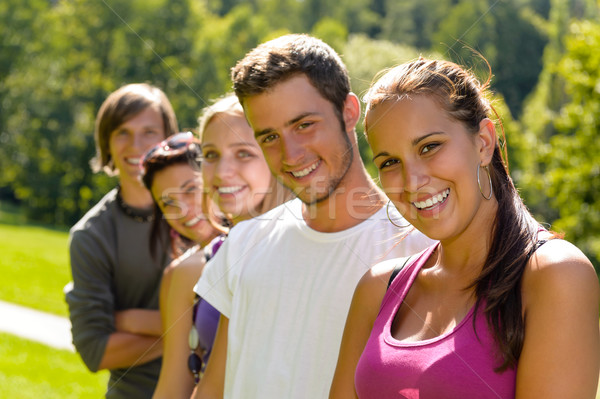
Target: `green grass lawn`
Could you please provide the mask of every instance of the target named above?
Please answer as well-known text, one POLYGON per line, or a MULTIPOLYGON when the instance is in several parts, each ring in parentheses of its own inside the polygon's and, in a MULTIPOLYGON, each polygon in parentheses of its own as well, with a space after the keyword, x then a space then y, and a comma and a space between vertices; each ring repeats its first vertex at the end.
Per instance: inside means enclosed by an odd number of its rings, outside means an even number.
POLYGON ((34 398, 56 399, 71 398, 103 398, 108 380, 108 372, 104 371, 94 374, 88 371, 77 354, 68 351, 54 349, 38 343, 18 338, 8 334, 0 333, 0 398, 17 398, 21 399, 34 398))
MULTIPOLYGON (((0 300, 11 302, 66 317, 67 309, 63 293, 63 286, 71 280, 67 246, 68 232, 26 224, 23 217, 12 209, 0 205, 0 270, 2 270, 2 284, 0 284, 0 300)), ((109 372, 105 371, 94 374, 88 371, 77 353, 56 349, 0 332, 0 398, 99 398, 104 397, 109 372)))
POLYGON ((33 226, 4 224, 0 223, 0 266, 3 282, 0 287, 0 299, 63 316, 67 316, 67 307, 64 300, 63 287, 71 280, 67 244, 68 236, 67 232, 51 230, 46 228, 33 226))

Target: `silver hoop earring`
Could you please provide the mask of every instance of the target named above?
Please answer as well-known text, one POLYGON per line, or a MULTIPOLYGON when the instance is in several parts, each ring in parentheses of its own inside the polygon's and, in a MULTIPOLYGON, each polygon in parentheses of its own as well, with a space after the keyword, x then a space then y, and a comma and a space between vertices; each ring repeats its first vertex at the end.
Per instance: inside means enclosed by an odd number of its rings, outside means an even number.
POLYGON ((389 205, 391 204, 391 200, 388 200, 388 202, 386 206, 386 212, 388 220, 396 227, 401 228, 406 228, 411 226, 411 224, 409 223, 405 225, 399 225, 393 222, 390 216, 389 211, 389 205))
POLYGON ((484 166, 485 171, 486 170, 489 182, 490 187, 490 191, 489 196, 486 196, 483 192, 480 181, 480 172, 481 164, 479 164, 477 170, 477 180, 480 192, 485 200, 490 200, 493 194, 493 189, 491 177, 488 166, 484 166))

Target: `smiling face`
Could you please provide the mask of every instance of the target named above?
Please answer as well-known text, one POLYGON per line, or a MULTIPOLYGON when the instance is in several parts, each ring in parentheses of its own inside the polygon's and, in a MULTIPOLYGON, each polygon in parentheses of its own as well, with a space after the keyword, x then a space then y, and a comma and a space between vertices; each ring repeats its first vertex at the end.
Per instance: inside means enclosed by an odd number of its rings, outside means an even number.
POLYGON ((483 206, 489 206, 480 193, 477 182, 477 169, 479 164, 487 165, 492 157, 488 147, 493 145, 495 138, 489 119, 482 121, 479 133, 474 134, 468 131, 463 123, 451 119, 439 104, 429 96, 419 95, 398 101, 385 101, 367 114, 368 140, 374 155, 374 162, 379 171, 381 183, 388 196, 406 219, 418 229, 431 238, 440 240, 457 236, 466 230, 483 206))
POLYGON ((118 171, 121 184, 140 184, 139 179, 140 172, 139 163, 145 152, 165 138, 165 134, 162 116, 159 110, 154 107, 148 107, 116 128, 110 135, 109 142, 109 151, 115 167, 118 171))
POLYGON ((271 175, 262 153, 253 137, 252 131, 242 114, 231 112, 229 113, 220 113, 212 117, 203 132, 202 139, 202 151, 203 155, 202 172, 207 191, 222 212, 229 215, 235 223, 258 215, 260 207, 266 195, 271 189, 271 175))
POLYGON ((357 121, 347 116, 348 110, 344 110, 344 118, 347 132, 343 130, 332 104, 324 98, 312 85, 306 76, 298 75, 278 84, 266 92, 247 98, 244 103, 246 114, 272 173, 287 187, 291 190, 306 204, 318 203, 327 199, 341 184, 353 161, 353 149, 348 132, 352 132, 357 121))
POLYGON ((203 213, 202 207, 203 193, 200 172, 187 163, 178 163, 166 167, 156 172, 153 179, 151 191, 153 197, 170 226, 181 235, 201 244, 205 245, 218 234, 203 213))

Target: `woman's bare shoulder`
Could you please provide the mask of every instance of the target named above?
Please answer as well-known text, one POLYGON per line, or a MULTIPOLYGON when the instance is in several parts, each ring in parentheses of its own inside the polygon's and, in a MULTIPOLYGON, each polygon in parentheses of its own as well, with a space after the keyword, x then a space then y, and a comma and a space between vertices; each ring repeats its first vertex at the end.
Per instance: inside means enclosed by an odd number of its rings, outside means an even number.
POLYGON ((524 294, 531 298, 549 295, 570 295, 574 292, 587 293, 593 297, 597 297, 599 288, 598 277, 592 264, 579 248, 564 239, 550 239, 536 250, 530 259, 524 273, 523 282, 524 294))
POLYGON ((400 267, 406 264, 407 260, 411 257, 404 257, 402 258, 394 258, 380 262, 371 267, 363 276, 359 282, 357 287, 357 291, 362 291, 366 295, 375 295, 383 297, 386 290, 392 273, 396 267, 400 267))

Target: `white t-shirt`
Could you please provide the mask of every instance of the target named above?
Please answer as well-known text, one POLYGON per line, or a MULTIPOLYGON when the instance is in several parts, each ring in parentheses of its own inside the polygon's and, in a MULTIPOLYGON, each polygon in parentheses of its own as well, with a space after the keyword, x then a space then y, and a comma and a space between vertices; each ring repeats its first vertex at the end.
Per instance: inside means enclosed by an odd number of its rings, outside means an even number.
MULTIPOLYGON (((345 322, 355 287, 362 275, 374 264, 385 259, 406 256, 420 251, 434 243, 415 229, 401 241, 402 232, 390 223, 384 207, 366 220, 347 230, 331 233, 318 232, 308 227, 302 217, 302 202, 296 199, 282 205, 259 217, 239 224, 233 229, 216 255, 207 265, 194 290, 229 319, 225 385, 225 398, 287 399, 292 398, 327 398, 335 368, 345 322)), ((393 207, 395 221, 404 221, 393 207)))

